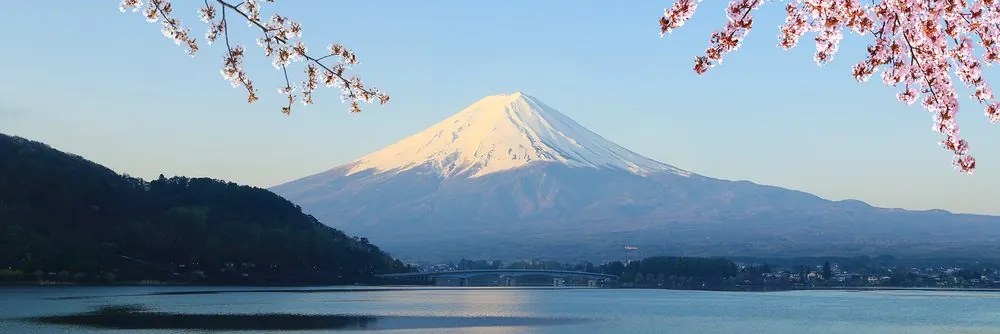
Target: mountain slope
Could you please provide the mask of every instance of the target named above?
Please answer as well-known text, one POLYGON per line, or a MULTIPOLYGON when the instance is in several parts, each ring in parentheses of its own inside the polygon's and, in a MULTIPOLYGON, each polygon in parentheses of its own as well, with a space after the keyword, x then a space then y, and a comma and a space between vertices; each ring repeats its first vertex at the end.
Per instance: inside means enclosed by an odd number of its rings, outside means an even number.
POLYGON ((40 143, 0 134, 0 267, 21 272, 24 279, 54 279, 84 282, 146 279, 227 283, 347 283, 371 281, 373 271, 397 271, 404 268, 400 263, 363 239, 352 238, 337 230, 323 225, 288 201, 266 190, 209 179, 163 178, 149 182, 123 175, 77 156, 60 152, 40 143), (36 277, 35 273, 65 272, 67 277, 36 277))
POLYGON ((807 193, 741 181, 726 181, 703 176, 640 156, 602 138, 530 96, 518 93, 487 97, 426 130, 348 164, 272 188, 324 221, 347 222, 336 227, 368 236, 396 254, 417 259, 554 257, 559 259, 618 260, 625 245, 637 245, 646 252, 679 255, 799 255, 803 252, 826 255, 908 252, 912 254, 948 251, 977 252, 978 247, 1000 240, 1000 218, 952 214, 940 211, 918 212, 875 208, 859 201, 829 201, 807 193))

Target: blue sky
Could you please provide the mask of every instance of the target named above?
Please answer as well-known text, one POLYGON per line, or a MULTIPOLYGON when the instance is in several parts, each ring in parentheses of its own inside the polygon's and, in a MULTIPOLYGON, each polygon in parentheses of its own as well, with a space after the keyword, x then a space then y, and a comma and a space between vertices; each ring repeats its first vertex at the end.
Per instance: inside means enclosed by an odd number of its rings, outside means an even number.
MULTIPOLYGON (((745 46, 703 77, 691 72, 692 59, 706 47, 709 33, 724 23, 723 1, 706 1, 688 26, 661 40, 656 19, 670 0, 628 2, 515 0, 500 2, 466 1, 422 1, 278 2, 265 8, 265 13, 277 11, 303 23, 305 39, 315 50, 337 40, 355 50, 361 61, 356 73, 393 95, 390 105, 367 107, 362 114, 350 115, 334 90, 325 89, 317 95, 317 105, 297 108, 290 118, 279 113, 279 75, 253 47, 246 65, 260 90, 262 99, 252 106, 218 74, 223 48, 203 45, 197 57, 190 57, 137 15, 119 13, 116 2, 71 1, 43 8, 28 2, 5 2, 0 18, 7 28, 0 31, 6 46, 0 53, 0 132, 28 137, 83 156, 121 172, 146 178, 164 175, 206 176, 266 187, 324 170, 355 159, 427 127, 487 95, 520 91, 533 95, 609 139, 646 156, 708 176, 746 180, 806 191, 831 199, 857 198, 880 206, 1000 214, 1000 125, 990 125, 975 102, 964 100, 961 124, 981 167, 973 177, 953 172, 948 152, 938 147, 930 115, 918 106, 907 106, 895 101, 895 91, 877 80, 859 85, 850 74, 850 67, 863 56, 863 37, 849 35, 833 63, 818 68, 812 60, 811 38, 789 53, 776 47, 777 27, 783 22, 781 5, 771 5, 761 12, 745 46)), ((174 5, 180 17, 202 41, 205 25, 196 19, 195 6, 180 0, 174 5)), ((253 46, 253 31, 233 24, 233 39, 253 46)), ((986 71, 994 79, 995 67, 986 71)))

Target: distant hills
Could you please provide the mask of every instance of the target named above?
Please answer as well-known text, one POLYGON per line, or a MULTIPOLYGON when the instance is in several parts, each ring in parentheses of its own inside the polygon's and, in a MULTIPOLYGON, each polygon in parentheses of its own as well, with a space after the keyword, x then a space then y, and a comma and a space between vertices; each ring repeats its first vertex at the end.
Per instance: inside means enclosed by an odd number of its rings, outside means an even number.
POLYGON ((271 188, 332 226, 365 236, 401 257, 418 260, 445 260, 463 258, 508 259, 538 258, 601 261, 662 254, 690 256, 829 256, 890 254, 905 256, 976 256, 1000 250, 1000 217, 954 214, 940 210, 922 211, 876 208, 858 200, 831 201, 807 193, 744 181, 731 181, 707 177, 641 156, 594 133, 538 99, 522 93, 489 96, 425 130, 347 164, 271 188))
POLYGON ((344 284, 372 282, 374 273, 403 272, 407 267, 364 239, 351 237, 302 213, 299 207, 267 190, 206 178, 163 177, 150 181, 119 174, 81 157, 55 150, 41 143, 0 134, 0 281, 57 281, 87 283, 151 280, 177 282, 279 284, 344 284))

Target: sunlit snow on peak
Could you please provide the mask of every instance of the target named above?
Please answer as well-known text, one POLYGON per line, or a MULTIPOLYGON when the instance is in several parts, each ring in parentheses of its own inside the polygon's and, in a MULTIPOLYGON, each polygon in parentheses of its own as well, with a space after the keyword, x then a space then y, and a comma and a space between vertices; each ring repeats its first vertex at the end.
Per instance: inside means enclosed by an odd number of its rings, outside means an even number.
POLYGON ((429 167, 446 177, 475 177, 518 168, 540 162, 557 163, 573 167, 623 170, 639 175, 666 172, 687 176, 688 172, 639 155, 609 141, 585 128, 558 111, 521 92, 487 96, 454 115, 423 131, 366 156, 354 163, 347 175, 373 169, 376 173, 399 172, 422 166, 429 167))

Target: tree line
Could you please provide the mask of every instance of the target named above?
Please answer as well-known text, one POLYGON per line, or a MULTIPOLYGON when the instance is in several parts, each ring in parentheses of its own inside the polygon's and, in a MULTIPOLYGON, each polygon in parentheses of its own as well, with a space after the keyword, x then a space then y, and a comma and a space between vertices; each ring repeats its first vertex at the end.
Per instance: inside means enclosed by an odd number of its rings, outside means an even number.
POLYGON ((55 150, 43 144, 0 134, 0 281, 48 281, 101 283, 148 280, 215 283, 317 283, 328 284, 373 282, 375 273, 399 272, 411 269, 363 238, 351 237, 303 213, 299 207, 267 190, 213 179, 161 176, 151 181, 119 174, 80 157, 55 150))

